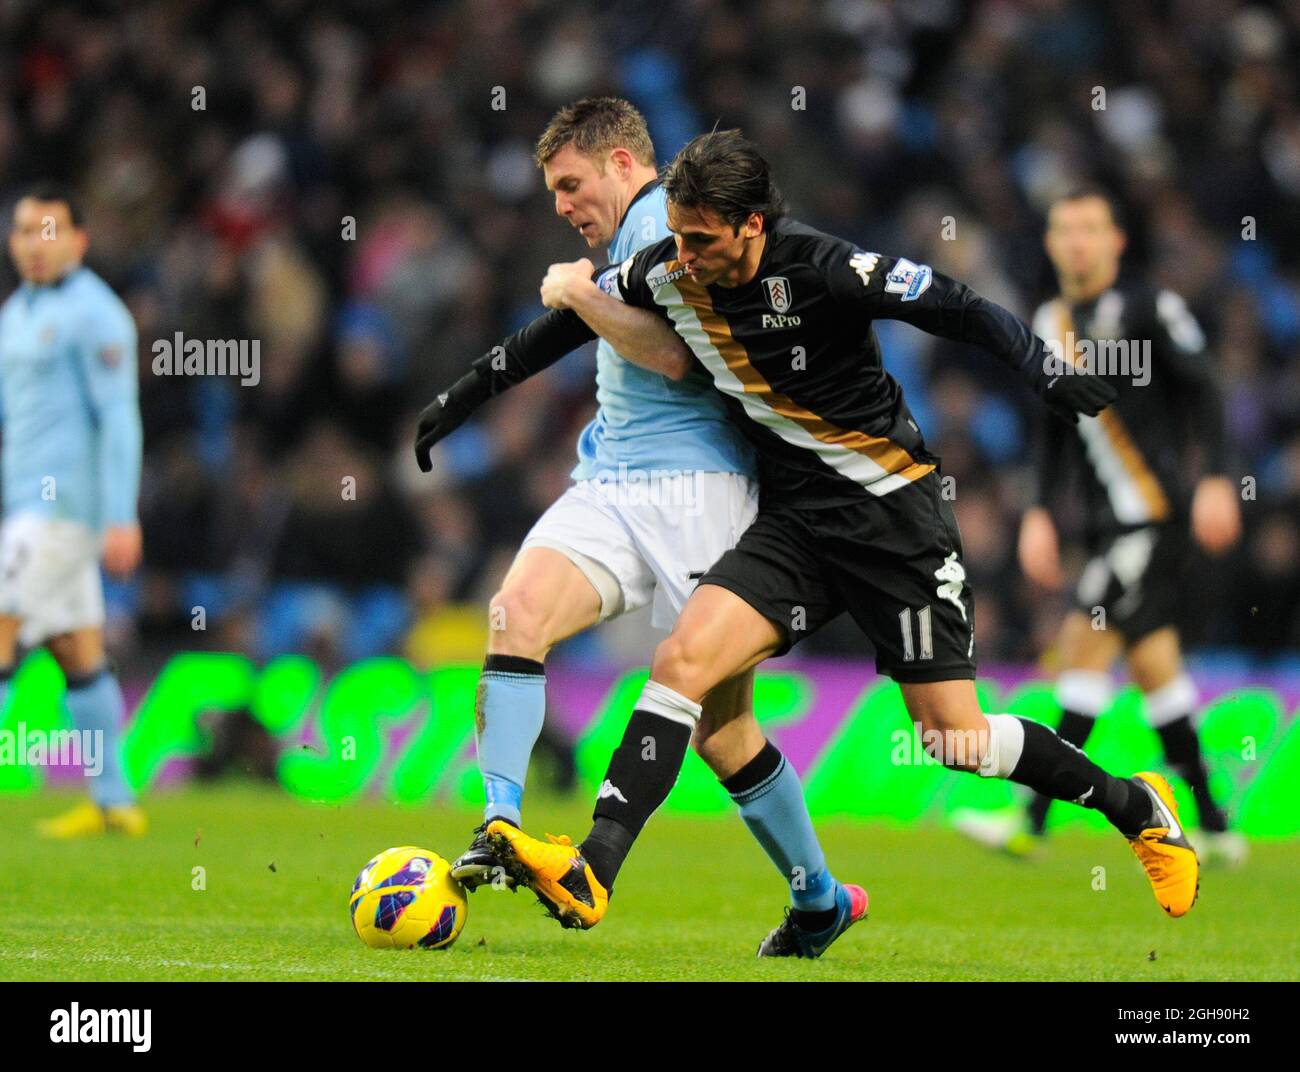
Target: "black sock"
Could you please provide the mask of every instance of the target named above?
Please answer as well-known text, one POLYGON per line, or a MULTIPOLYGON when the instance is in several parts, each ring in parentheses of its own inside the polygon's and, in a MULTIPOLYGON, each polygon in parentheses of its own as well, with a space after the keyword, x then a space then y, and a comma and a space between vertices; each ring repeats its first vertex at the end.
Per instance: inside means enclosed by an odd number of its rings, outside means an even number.
POLYGON ((589 834, 579 847, 597 879, 608 893, 612 892, 613 883, 635 840, 635 835, 618 821, 604 817, 597 817, 589 834))
POLYGON ((675 784, 691 738, 692 728, 684 723, 644 710, 635 710, 619 745, 612 755, 593 814, 596 824, 580 848, 588 860, 598 881, 609 890, 636 837, 655 810, 662 804, 675 784), (601 824, 602 819, 611 821, 615 825, 601 824), (588 840, 592 851, 588 854, 588 840))
POLYGON ((1094 763, 1081 751, 1060 738, 1049 728, 1031 720, 1020 717, 1024 730, 1023 751, 1010 779, 1055 799, 1071 801, 1100 811, 1127 837, 1136 837, 1152 818, 1153 806, 1146 790, 1129 780, 1112 776, 1094 763))
POLYGON ((1201 827, 1207 832, 1220 833, 1227 830, 1226 816, 1213 799, 1208 784, 1208 772, 1201 752, 1198 738, 1189 716, 1184 716, 1157 728, 1168 765, 1188 784, 1196 803, 1201 827))
POLYGON ((765 740, 764 747, 746 764, 738 771, 725 779, 720 779, 720 784, 733 799, 748 792, 769 779, 780 767, 783 758, 782 754, 770 740, 765 740))
POLYGON ((838 909, 833 907, 825 910, 808 911, 797 909, 792 909, 791 914, 797 926, 806 931, 813 933, 824 931, 834 923, 838 909))
POLYGON ((543 663, 525 657, 509 655, 488 653, 485 658, 482 671, 536 675, 541 675, 545 672, 543 663))
MULTIPOLYGON (((1082 749, 1095 724, 1096 719, 1071 710, 1065 710, 1056 731, 1057 736, 1077 748, 1082 749)), ((1053 799, 1040 793, 1034 796, 1027 810, 1028 823, 1030 832, 1036 836, 1041 835, 1044 831, 1046 818, 1053 799)))

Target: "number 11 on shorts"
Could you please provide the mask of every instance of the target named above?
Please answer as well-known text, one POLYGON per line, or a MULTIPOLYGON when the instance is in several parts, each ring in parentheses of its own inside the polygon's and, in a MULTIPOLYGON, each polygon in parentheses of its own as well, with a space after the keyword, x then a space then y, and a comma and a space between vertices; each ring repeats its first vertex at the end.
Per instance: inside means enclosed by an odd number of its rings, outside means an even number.
MULTIPOLYGON (((929 660, 933 658, 932 621, 931 605, 926 605, 919 610, 916 615, 919 633, 920 660, 929 660)), ((911 608, 904 608, 899 614, 904 662, 916 661, 916 650, 914 645, 911 608)))

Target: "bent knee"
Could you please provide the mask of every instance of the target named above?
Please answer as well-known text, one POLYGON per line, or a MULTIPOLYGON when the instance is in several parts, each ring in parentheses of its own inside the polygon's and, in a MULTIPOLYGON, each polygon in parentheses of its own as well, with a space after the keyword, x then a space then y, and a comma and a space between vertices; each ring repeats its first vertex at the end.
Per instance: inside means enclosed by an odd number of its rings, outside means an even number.
POLYGON ((713 733, 703 737, 697 732, 692 738, 692 748, 712 771, 722 777, 734 772, 730 769, 735 748, 734 742, 730 742, 726 734, 713 733))
POLYGON ((548 613, 542 604, 524 588, 513 586, 503 588, 492 597, 489 606, 489 651, 498 654, 516 655, 540 660, 556 641, 552 636, 548 613))
POLYGON ((655 651, 652 663, 651 674, 654 680, 693 700, 699 701, 717 684, 716 673, 710 666, 710 660, 701 655, 698 648, 688 643, 675 633, 662 640, 655 651))

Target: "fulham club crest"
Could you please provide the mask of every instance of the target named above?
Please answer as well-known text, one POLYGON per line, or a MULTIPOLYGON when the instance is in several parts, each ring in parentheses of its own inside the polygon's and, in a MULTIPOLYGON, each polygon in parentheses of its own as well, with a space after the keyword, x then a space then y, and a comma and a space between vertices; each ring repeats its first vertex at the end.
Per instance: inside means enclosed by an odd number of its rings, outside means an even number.
POLYGON ((768 304, 776 313, 785 313, 790 309, 791 305, 790 283, 786 277, 768 277, 763 279, 763 284, 768 304))

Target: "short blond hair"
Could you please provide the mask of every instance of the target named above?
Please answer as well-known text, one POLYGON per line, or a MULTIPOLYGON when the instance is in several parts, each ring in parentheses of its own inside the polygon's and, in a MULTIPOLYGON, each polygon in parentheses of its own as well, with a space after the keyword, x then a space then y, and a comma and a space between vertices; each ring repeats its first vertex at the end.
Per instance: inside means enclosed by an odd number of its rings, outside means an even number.
POLYGON ((596 97, 584 99, 560 109, 552 118, 536 143, 534 159, 541 168, 566 146, 572 144, 577 151, 595 160, 603 170, 604 155, 616 148, 625 148, 640 164, 655 167, 655 152, 644 117, 629 101, 615 97, 596 97))

